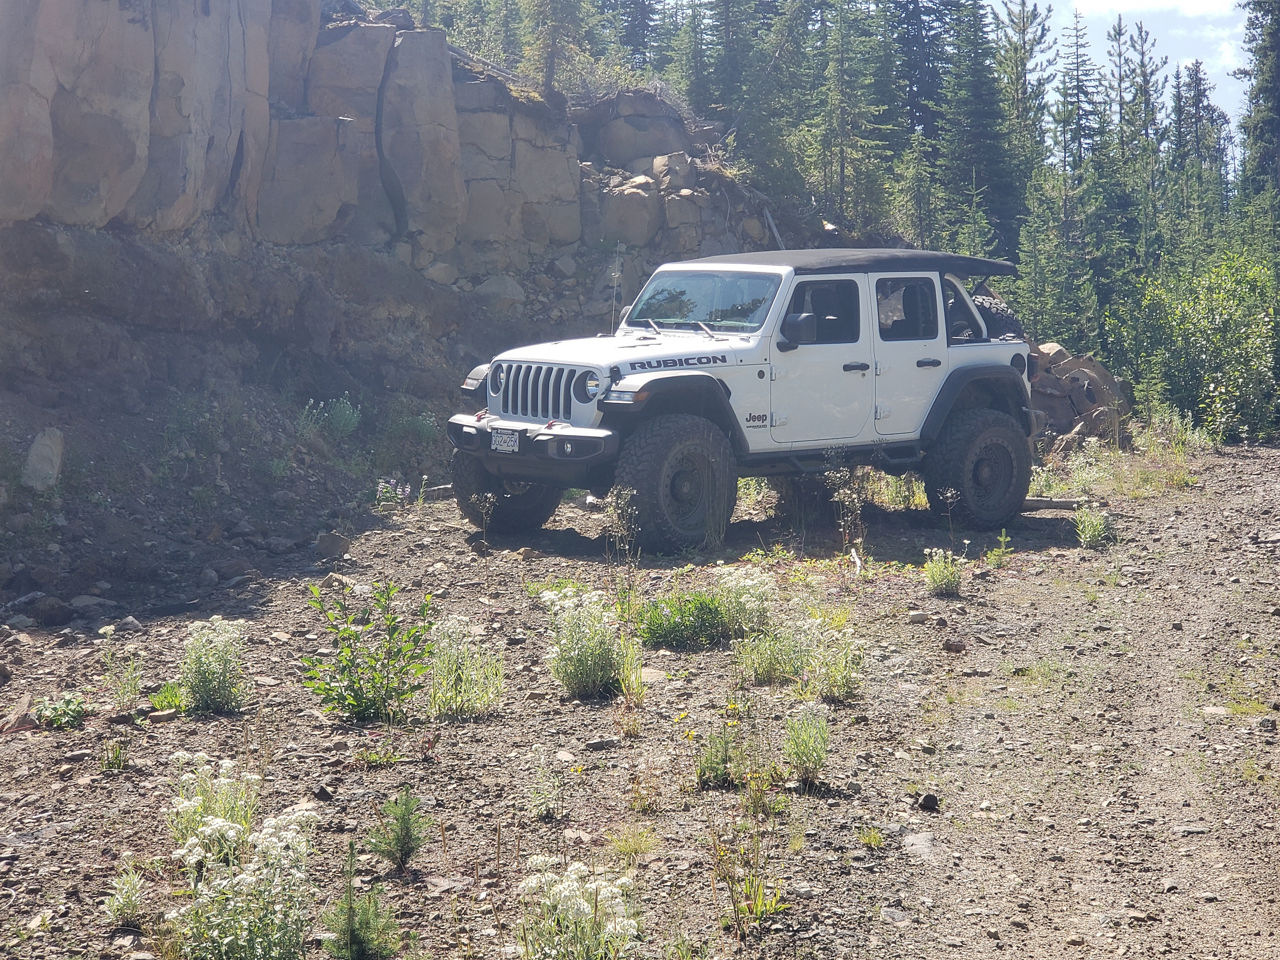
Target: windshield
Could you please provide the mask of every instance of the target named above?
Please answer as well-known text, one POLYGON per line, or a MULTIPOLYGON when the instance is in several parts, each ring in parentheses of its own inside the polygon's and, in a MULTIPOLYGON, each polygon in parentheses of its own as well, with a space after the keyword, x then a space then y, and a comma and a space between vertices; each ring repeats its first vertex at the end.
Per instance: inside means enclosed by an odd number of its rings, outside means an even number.
POLYGON ((656 327, 660 329, 701 329, 701 325, 715 332, 740 334, 758 331, 763 324, 782 280, 778 275, 716 271, 672 271, 655 275, 642 292, 628 316, 627 325, 631 327, 656 327))

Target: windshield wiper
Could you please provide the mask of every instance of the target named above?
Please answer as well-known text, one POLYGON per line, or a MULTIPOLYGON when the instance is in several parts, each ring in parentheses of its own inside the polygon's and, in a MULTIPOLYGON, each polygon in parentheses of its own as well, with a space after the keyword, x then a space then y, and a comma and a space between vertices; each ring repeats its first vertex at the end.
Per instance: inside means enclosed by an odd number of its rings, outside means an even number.
POLYGON ((700 329, 713 339, 715 339, 716 335, 703 321, 693 320, 692 322, 696 324, 700 329))

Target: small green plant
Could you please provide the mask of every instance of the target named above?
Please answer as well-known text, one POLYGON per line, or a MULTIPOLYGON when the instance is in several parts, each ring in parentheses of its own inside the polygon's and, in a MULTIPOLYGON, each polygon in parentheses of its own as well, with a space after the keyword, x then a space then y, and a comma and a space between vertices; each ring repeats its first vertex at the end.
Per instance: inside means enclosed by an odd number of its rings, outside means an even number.
POLYGON ((639 629, 641 640, 645 647, 677 650, 703 649, 724 644, 732 639, 733 633, 723 602, 717 597, 701 592, 675 594, 649 604, 643 610, 639 629))
POLYGON ((538 821, 551 822, 561 818, 564 808, 564 779, 558 774, 554 773, 544 766, 540 766, 536 772, 529 793, 529 813, 538 821))
POLYGON ((180 675, 184 708, 195 714, 234 714, 240 712, 249 694, 250 686, 243 667, 244 643, 244 620, 226 621, 218 615, 207 621, 195 621, 190 625, 180 675))
POLYGON ((125 713, 137 707, 140 698, 143 673, 141 659, 132 647, 119 649, 111 640, 115 628, 107 627, 102 630, 107 642, 103 655, 104 683, 113 707, 117 713, 125 713))
POLYGON ((802 640, 794 630, 779 630, 753 634, 733 642, 733 654, 736 665, 754 685, 776 684, 795 680, 803 674, 807 660, 807 653, 802 640))
POLYGON ((361 406, 352 403, 349 394, 345 393, 342 397, 326 401, 309 400, 299 418, 299 434, 305 438, 313 435, 318 431, 323 432, 327 438, 333 441, 339 441, 351 435, 358 429, 361 419, 361 406))
POLYGON ((553 677, 563 685, 568 696, 581 700, 610 696, 621 688, 621 673, 624 657, 616 626, 608 612, 598 603, 585 602, 580 605, 564 610, 555 617, 555 642, 548 654, 548 664, 553 677))
POLYGON ((857 834, 859 842, 870 849, 877 850, 884 846, 884 838, 880 829, 874 826, 869 826, 860 829, 857 834))
POLYGON ((395 598, 400 590, 391 581, 375 583, 367 605, 355 610, 342 598, 327 605, 318 586, 312 585, 309 605, 320 611, 327 621, 326 629, 332 633, 338 650, 335 659, 327 662, 317 657, 302 658, 306 669, 304 685, 318 693, 325 709, 355 721, 377 720, 391 723, 405 720, 411 698, 428 684, 424 676, 430 668, 430 596, 425 597, 415 610, 416 618, 410 623, 395 607, 395 598))
POLYGON ((931 549, 926 551, 926 559, 922 569, 931 594, 940 597, 955 597, 960 595, 963 558, 956 556, 951 550, 931 549))
POLYGON ((734 785, 733 770, 740 752, 735 738, 726 726, 719 732, 708 735, 699 754, 695 771, 697 784, 700 789, 728 789, 734 785))
POLYGON ((126 855, 117 874, 111 881, 112 892, 104 906, 108 916, 116 927, 142 932, 144 917, 144 902, 146 890, 144 878, 131 859, 126 855))
POLYGON ((100 767, 104 771, 122 771, 128 767, 129 745, 129 740, 111 740, 105 745, 100 767))
POLYGON ((324 948, 328 954, 341 960, 387 960, 395 954, 401 945, 401 935, 392 912, 381 907, 379 887, 358 896, 354 885, 355 863, 354 842, 350 842, 344 872, 344 885, 342 897, 321 917, 322 923, 331 936, 324 940, 324 948))
POLYGON ((991 568, 999 569, 1005 566, 1014 553, 1013 549, 1009 547, 1010 539, 1007 534, 1007 530, 1002 528, 1001 533, 997 539, 999 545, 988 550, 985 555, 986 562, 991 568))
POLYGON ((713 877, 727 890, 730 907, 730 914, 724 921, 725 926, 734 930, 740 942, 764 920, 789 909, 789 905, 782 902, 780 885, 765 879, 768 860, 760 835, 756 832, 746 844, 732 847, 722 842, 719 837, 712 837, 713 877))
POLYGON ((158 690, 150 695, 148 699, 154 711, 165 711, 173 709, 181 709, 183 701, 181 685, 172 681, 166 681, 158 690))
POLYGON ((627 901, 632 882, 624 876, 614 879, 594 874, 586 865, 573 861, 563 868, 555 857, 535 856, 528 859, 529 875, 517 888, 525 906, 518 934, 519 955, 526 960, 606 960, 632 955, 640 930, 627 901))
POLYGON ((621 661, 619 669, 619 682, 623 699, 630 709, 638 709, 643 706, 646 690, 643 678, 642 648, 638 638, 625 633, 620 639, 621 661))
POLYGON ((503 659, 500 653, 488 653, 465 641, 465 625, 455 621, 445 621, 436 628, 437 640, 432 654, 430 678, 426 688, 426 712, 431 719, 442 721, 472 720, 490 713, 496 709, 501 699, 503 688, 503 659))
POLYGON ((800 783, 811 784, 816 782, 827 761, 828 751, 829 731, 827 719, 815 713, 807 710, 796 717, 787 718, 783 754, 800 783))
POLYGON ((368 839, 369 850, 389 863, 402 874, 412 858, 426 842, 426 832, 433 824, 433 820, 418 812, 421 801, 413 795, 406 784, 398 795, 384 804, 382 822, 375 826, 368 839))
POLYGON ((855 699, 861 688, 862 680, 863 649, 855 640, 840 631, 831 631, 823 635, 810 647, 808 664, 798 683, 798 691, 802 698, 820 700, 833 703, 848 703, 855 699))
POLYGON ((80 727, 88 713, 86 702, 79 694, 68 692, 61 694, 57 699, 42 698, 34 704, 33 712, 34 718, 40 725, 54 729, 71 729, 80 727))
POLYGON ((1082 503, 1076 510, 1073 517, 1073 523, 1077 539, 1082 549, 1101 550, 1116 540, 1114 522, 1109 514, 1104 511, 1082 503))
POLYGON ((634 867, 641 856, 652 851, 656 845, 656 838, 652 829, 642 825, 628 824, 613 832, 605 835, 615 856, 627 867, 634 867))

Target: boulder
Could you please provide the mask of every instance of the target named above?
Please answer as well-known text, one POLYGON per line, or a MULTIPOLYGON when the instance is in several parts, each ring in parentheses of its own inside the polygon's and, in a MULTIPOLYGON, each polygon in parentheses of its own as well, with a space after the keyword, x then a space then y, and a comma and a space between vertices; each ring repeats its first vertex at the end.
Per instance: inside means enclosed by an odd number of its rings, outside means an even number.
POLYGON ((520 235, 520 209, 508 201, 508 194, 496 180, 479 180, 469 182, 467 186, 468 196, 467 217, 459 232, 459 238, 474 242, 499 242, 520 235))
POLYGON ((412 31, 417 28, 409 8, 394 8, 381 11, 372 15, 370 19, 376 23, 385 23, 393 26, 399 31, 412 31))
POLYGON ((690 145, 682 123, 678 117, 630 115, 617 117, 601 126, 596 138, 596 149, 608 164, 624 167, 640 157, 668 154, 679 151, 687 152, 690 145))
POLYGON ((701 222, 701 212, 691 196, 691 191, 685 190, 683 195, 667 195, 663 198, 664 214, 666 226, 671 229, 677 229, 686 226, 695 226, 701 222))
POLYGON ((272 0, 269 27, 269 60, 270 68, 269 93, 271 101, 282 104, 295 112, 302 111, 306 104, 306 80, 311 57, 316 47, 321 21, 321 0, 272 0))
POLYGON ((38 492, 46 492, 56 485, 60 477, 64 453, 64 435, 58 428, 50 427, 40 432, 32 442, 21 477, 21 482, 26 486, 38 492))
POLYGON ((487 279, 475 289, 474 296, 492 313, 506 313, 525 302, 525 293, 519 283, 512 278, 504 275, 496 275, 487 279))
POLYGON ((678 190, 692 188, 696 185, 696 171, 688 154, 681 152, 655 157, 652 164, 652 176, 664 190, 678 190))
POLYGON ((357 199, 357 155, 348 145, 355 122, 346 118, 308 117, 274 122, 266 169, 258 201, 257 226, 261 237, 275 243, 312 243, 328 238, 340 228, 357 199))
POLYGON ((653 239, 663 222, 664 215, 660 195, 651 179, 646 177, 637 177, 617 189, 607 190, 601 200, 600 221, 601 238, 607 242, 618 241, 634 247, 641 247, 653 239))

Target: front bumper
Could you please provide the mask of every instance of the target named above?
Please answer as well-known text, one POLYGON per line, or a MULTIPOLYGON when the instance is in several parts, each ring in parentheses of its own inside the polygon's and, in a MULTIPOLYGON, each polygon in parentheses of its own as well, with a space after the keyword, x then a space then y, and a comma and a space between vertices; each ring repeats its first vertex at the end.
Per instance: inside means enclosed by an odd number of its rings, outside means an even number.
POLYGON ((564 486, 588 483, 605 468, 611 468, 619 453, 621 438, 614 430, 576 427, 556 421, 545 425, 532 425, 527 422, 505 420, 486 414, 457 414, 448 421, 446 428, 448 438, 457 449, 480 459, 492 474, 510 479, 546 482, 564 486), (493 444, 496 431, 504 431, 517 437, 517 449, 507 453, 495 450, 493 444))

